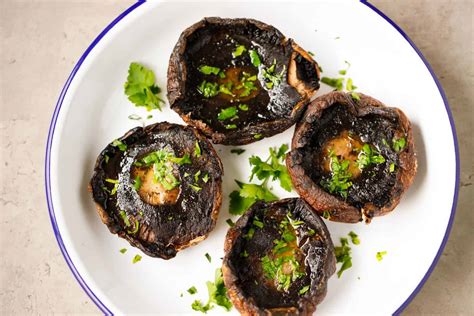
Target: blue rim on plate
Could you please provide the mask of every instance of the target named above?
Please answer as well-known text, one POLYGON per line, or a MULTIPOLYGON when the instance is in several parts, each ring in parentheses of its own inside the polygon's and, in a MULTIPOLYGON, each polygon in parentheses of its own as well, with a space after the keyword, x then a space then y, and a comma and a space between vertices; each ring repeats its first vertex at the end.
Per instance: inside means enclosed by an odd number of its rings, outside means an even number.
MULTIPOLYGON (((55 107, 49 129, 46 148, 45 165, 45 182, 46 196, 49 213, 54 233, 61 251, 71 271, 81 287, 103 313, 107 315, 113 314, 105 305, 94 293, 86 283, 77 270, 68 253, 61 236, 56 220, 53 203, 52 203, 50 170, 51 158, 51 149, 56 125, 59 112, 61 109, 64 98, 73 79, 84 61, 91 51, 106 34, 118 23, 126 16, 141 5, 147 0, 139 0, 123 12, 104 29, 90 45, 79 59, 64 85, 55 107)), ((399 26, 373 5, 366 0, 360 0, 361 3, 365 5, 379 15, 399 32, 415 51, 428 69, 442 97, 450 123, 451 127, 455 151, 456 170, 455 181, 455 188, 450 216, 447 228, 439 249, 431 265, 417 286, 411 294, 395 312, 394 310, 394 315, 399 315, 408 305, 419 292, 433 271, 445 247, 453 224, 458 197, 460 173, 459 150, 455 126, 451 111, 446 96, 442 87, 431 66, 421 52, 403 30, 399 26)))

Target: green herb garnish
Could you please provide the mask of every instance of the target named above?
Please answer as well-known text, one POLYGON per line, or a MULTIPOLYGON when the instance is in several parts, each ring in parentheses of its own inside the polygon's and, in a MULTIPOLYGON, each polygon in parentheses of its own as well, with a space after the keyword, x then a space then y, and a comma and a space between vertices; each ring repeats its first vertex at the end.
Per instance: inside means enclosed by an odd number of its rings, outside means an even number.
POLYGON ((141 261, 142 258, 143 257, 138 254, 136 254, 132 260, 133 265, 134 264, 140 261, 141 261))
POLYGON ((196 184, 199 180, 199 176, 201 175, 201 170, 198 170, 194 175, 194 179, 196 184))
POLYGON ((278 199, 267 187, 265 182, 260 185, 256 184, 243 183, 236 180, 237 185, 239 186, 239 190, 235 190, 229 195, 230 199, 229 212, 234 215, 241 214, 257 201, 262 200, 267 202, 276 200, 278 199))
POLYGON ((377 252, 376 254, 376 258, 379 262, 382 261, 384 255, 385 256, 387 253, 387 251, 383 251, 381 252, 377 252))
POLYGON ((339 91, 341 91, 343 90, 344 78, 336 78, 322 77, 320 81, 334 88, 339 91))
POLYGON ((221 110, 218 115, 218 120, 222 121, 235 118, 237 117, 238 110, 237 109, 235 106, 232 106, 227 108, 221 109, 221 110))
POLYGON ((153 115, 149 114, 151 115, 147 115, 146 119, 150 119, 153 118, 153 115))
POLYGON ((261 65, 261 61, 259 56, 256 50, 248 50, 249 54, 251 61, 251 62, 255 67, 259 67, 261 65))
POLYGON ((352 267, 352 264, 351 249, 349 246, 348 239, 346 238, 340 238, 341 246, 335 247, 335 251, 336 259, 337 262, 342 264, 338 272, 337 271, 338 278, 340 278, 343 272, 348 269, 352 267))
POLYGON ((315 54, 311 51, 307 51, 310 56, 315 56, 315 54))
POLYGON ((360 243, 360 239, 359 239, 357 234, 352 231, 350 232, 348 233, 350 234, 348 234, 351 239, 351 242, 355 245, 359 245, 360 243))
POLYGON ((202 65, 199 67, 199 71, 204 74, 207 75, 212 75, 210 74, 218 75, 220 71, 220 68, 216 67, 214 67, 206 65, 202 65))
POLYGON ((390 174, 391 173, 395 171, 395 164, 393 163, 391 163, 389 167, 390 174))
POLYGON ((209 174, 206 173, 202 178, 202 180, 205 184, 206 183, 209 181, 209 174))
POLYGON ((253 137, 255 138, 253 139, 257 139, 257 140, 262 138, 264 136, 262 134, 258 133, 256 135, 255 133, 253 137))
POLYGON ((288 173, 288 171, 284 162, 285 157, 288 150, 288 145, 284 144, 277 149, 273 148, 269 148, 270 156, 264 162, 259 156, 251 156, 249 159, 250 164, 252 167, 252 172, 249 179, 251 182, 255 175, 259 180, 264 180, 271 177, 274 182, 278 178, 281 187, 287 191, 291 193, 292 187, 291 179, 288 173))
POLYGON ((281 83, 286 67, 287 66, 283 65, 282 70, 277 75, 275 72, 276 64, 276 60, 274 60, 272 65, 270 67, 262 69, 262 76, 266 79, 268 80, 265 84, 268 89, 272 89, 273 87, 278 85, 281 83))
POLYGON ((299 292, 299 295, 303 295, 311 288, 309 287, 311 286, 307 285, 303 287, 299 290, 298 294, 299 292))
POLYGON ((232 54, 233 58, 234 58, 238 57, 242 55, 242 53, 246 51, 246 47, 244 45, 240 45, 236 47, 236 48, 232 54))
POLYGON ((323 213, 323 218, 327 219, 328 220, 330 219, 331 215, 330 211, 325 210, 323 213))
POLYGON ((144 106, 149 111, 153 109, 161 110, 160 104, 165 102, 157 95, 162 91, 155 83, 155 75, 151 70, 137 63, 133 62, 129 67, 127 81, 124 86, 125 92, 129 100, 137 106, 144 106))
POLYGON ((342 197, 347 198, 347 191, 352 185, 351 179, 352 175, 348 170, 350 161, 346 160, 340 161, 335 154, 331 150, 330 154, 331 176, 330 178, 321 179, 320 184, 325 188, 331 193, 339 193, 342 197))
POLYGON ((127 252, 127 249, 125 248, 123 248, 119 250, 121 254, 122 253, 123 254, 127 252))
POLYGON ((127 233, 132 234, 136 234, 138 232, 139 228, 139 221, 136 219, 135 218, 134 229, 135 230, 131 231, 127 230, 127 233))
POLYGON ((219 94, 220 89, 218 84, 216 83, 207 82, 206 80, 205 80, 201 82, 201 84, 197 87, 198 92, 206 98, 210 98, 215 96, 219 94))
POLYGON ((232 82, 226 82, 228 83, 222 84, 219 87, 219 92, 225 94, 229 95, 233 97, 236 95, 230 90, 232 90, 232 86, 233 86, 232 82))
POLYGON ((201 156, 201 149, 198 141, 196 139, 195 143, 194 156, 198 158, 199 157, 201 156))
POLYGON ((121 151, 125 151, 127 149, 127 145, 125 144, 121 141, 117 139, 113 141, 111 145, 118 148, 121 151))
POLYGON ((236 129, 237 127, 237 125, 235 124, 229 124, 225 125, 225 128, 228 129, 236 129))
POLYGON ((226 311, 230 311, 232 307, 232 304, 227 294, 227 290, 225 287, 222 275, 221 269, 217 269, 215 273, 215 281, 213 282, 208 281, 206 284, 207 285, 209 298, 207 304, 205 305, 199 300, 194 301, 191 306, 193 310, 198 311, 205 313, 211 309, 216 305, 223 307, 226 311))
POLYGON ((202 190, 203 189, 199 186, 194 184, 189 184, 189 185, 194 191, 198 192, 202 190))
POLYGON ((190 294, 193 295, 197 293, 198 292, 195 286, 193 286, 191 287, 186 291, 190 294))
POLYGON ((376 149, 368 144, 364 144, 360 153, 357 160, 357 164, 360 170, 364 169, 372 164, 380 164, 385 162, 385 158, 376 151, 376 149))
POLYGON ((240 148, 233 148, 235 149, 231 149, 230 152, 235 154, 240 155, 245 152, 245 150, 240 148))
POLYGON ((238 108, 243 111, 248 111, 249 109, 248 105, 244 104, 239 104, 238 108))
POLYGON ((131 120, 142 120, 142 117, 136 114, 132 114, 127 117, 131 120))
POLYGON ((107 178, 107 179, 104 180, 109 183, 114 184, 114 185, 111 191, 110 192, 111 195, 115 195, 117 191, 119 183, 118 180, 112 179, 107 178))
POLYGON ((107 164, 110 158, 108 155, 104 154, 104 160, 106 164, 107 164))
POLYGON ((127 228, 128 227, 130 226, 130 222, 128 217, 126 213, 124 212, 126 211, 121 210, 120 209, 119 214, 121 217, 127 228))
POLYGON ((226 220, 226 223, 230 226, 228 227, 232 227, 236 224, 232 221, 233 220, 229 218, 229 219, 226 220))
POLYGON ((406 144, 406 139, 403 137, 397 139, 395 138, 392 139, 392 146, 395 151, 398 152, 402 151, 405 148, 406 144))
POLYGON ((207 253, 206 252, 205 256, 207 260, 211 263, 212 259, 210 255, 207 253))

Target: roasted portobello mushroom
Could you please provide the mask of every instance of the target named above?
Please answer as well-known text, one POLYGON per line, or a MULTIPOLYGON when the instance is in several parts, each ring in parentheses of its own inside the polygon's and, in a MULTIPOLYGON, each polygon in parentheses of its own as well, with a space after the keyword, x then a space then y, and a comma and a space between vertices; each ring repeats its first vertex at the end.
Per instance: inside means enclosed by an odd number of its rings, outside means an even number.
POLYGON ((292 141, 292 148, 287 157, 287 166, 296 191, 321 215, 334 221, 352 223, 364 220, 368 223, 375 216, 384 215, 393 210, 399 202, 402 195, 412 183, 417 169, 417 162, 411 126, 407 117, 400 109, 386 106, 374 98, 361 94, 354 96, 349 93, 335 91, 317 98, 311 103, 298 123, 292 141))
POLYGON ((167 88, 171 108, 179 114, 185 122, 199 129, 215 143, 230 145, 247 144, 277 134, 292 126, 301 114, 310 98, 319 88, 320 75, 318 66, 308 53, 274 27, 252 19, 237 19, 205 18, 183 31, 170 57, 167 88))
POLYGON ((225 255, 222 268, 224 280, 229 296, 237 310, 243 315, 310 315, 315 311, 316 307, 325 297, 327 288, 327 280, 335 271, 336 262, 333 244, 324 222, 304 200, 296 198, 290 198, 268 203, 258 201, 246 212, 228 232, 225 242, 225 255))
POLYGON ((221 163, 211 143, 194 128, 164 122, 151 125, 144 128, 138 127, 131 130, 122 137, 108 145, 98 157, 90 184, 92 195, 101 219, 111 232, 127 240, 132 246, 137 247, 149 256, 167 259, 173 258, 177 252, 206 238, 215 225, 221 203, 221 178, 223 171, 221 163))

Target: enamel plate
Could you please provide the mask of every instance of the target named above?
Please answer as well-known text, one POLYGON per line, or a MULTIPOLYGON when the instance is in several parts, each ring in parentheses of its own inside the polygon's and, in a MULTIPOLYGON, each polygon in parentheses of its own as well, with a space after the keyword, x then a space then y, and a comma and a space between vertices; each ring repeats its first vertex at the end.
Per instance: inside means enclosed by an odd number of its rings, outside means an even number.
MULTIPOLYGON (((131 114, 154 115, 148 123, 163 121, 183 123, 178 115, 165 106, 163 111, 148 112, 130 103, 122 90, 131 61, 143 63, 155 72, 159 86, 165 88, 169 56, 181 32, 187 27, 206 16, 254 18, 274 26, 304 48, 315 53, 315 58, 324 70, 323 76, 336 77, 347 61, 352 63, 347 76, 352 78, 359 91, 372 96, 388 105, 401 108, 412 121, 420 168, 413 185, 404 196, 399 206, 389 215, 374 219, 370 225, 327 223, 335 244, 351 230, 360 235, 361 245, 352 247, 354 265, 339 278, 335 275, 329 280, 327 297, 318 307, 319 315, 350 314, 399 314, 417 293, 434 267, 445 245, 453 219, 458 187, 458 160, 455 130, 444 94, 431 69, 415 46, 397 26, 370 4, 353 0, 342 1, 272 2, 200 1, 138 2, 123 13, 104 30, 81 57, 65 85, 55 109, 49 133, 46 154, 46 191, 53 228, 61 250, 76 279, 102 312, 109 314, 151 313, 164 315, 197 313, 190 308, 195 298, 207 302, 206 280, 213 280, 215 268, 220 267, 224 240, 227 229, 229 194, 235 187, 234 179, 247 181, 250 173, 248 158, 252 153, 266 158, 269 147, 290 143, 294 128, 270 138, 245 146, 246 152, 239 156, 229 153, 232 147, 215 146, 226 168, 223 183, 224 199, 217 226, 206 240, 179 253, 176 258, 167 261, 146 256, 123 240, 110 233, 97 214, 87 187, 97 155, 111 141, 138 124, 127 117, 131 114), (380 263, 376 258, 377 251, 388 251, 380 263), (199 293, 191 296, 185 291, 194 285, 199 293), (139 263, 131 264, 136 253, 144 257, 139 263), (123 247, 129 249, 124 255, 118 251, 123 247), (211 264, 205 257, 206 252, 212 256, 211 264)), ((283 191, 276 182, 273 191, 280 197, 297 196, 283 191)), ((209 314, 225 314, 224 310, 217 306, 209 314)), ((318 95, 328 92, 330 88, 323 85, 318 95)))

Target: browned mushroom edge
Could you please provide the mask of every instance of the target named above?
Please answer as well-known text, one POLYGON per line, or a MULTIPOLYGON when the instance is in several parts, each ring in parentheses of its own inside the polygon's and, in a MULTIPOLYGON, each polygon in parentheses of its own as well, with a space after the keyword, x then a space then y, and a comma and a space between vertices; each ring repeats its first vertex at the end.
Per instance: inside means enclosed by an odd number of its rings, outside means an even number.
POLYGON ((307 201, 319 214, 323 214, 331 220, 341 222, 354 223, 364 220, 369 223, 373 217, 384 215, 393 210, 398 204, 402 195, 412 183, 417 169, 417 162, 411 125, 405 114, 398 108, 388 107, 372 97, 359 93, 360 100, 356 100, 348 93, 334 91, 318 98, 309 104, 306 111, 297 125, 292 141, 292 148, 287 157, 287 166, 295 188, 299 195, 307 201), (340 137, 346 132, 353 138, 357 138, 362 142, 374 147, 385 159, 384 163, 374 164, 363 170, 360 175, 354 178, 345 198, 335 193, 331 193, 321 185, 321 180, 329 175, 322 165, 323 148, 328 142, 340 137), (405 138, 407 145, 398 153, 393 147, 392 140, 405 138))
POLYGON ((223 171, 221 162, 211 143, 194 128, 163 122, 131 130, 118 140, 127 147, 121 149, 111 143, 102 151, 97 159, 89 188, 101 219, 111 232, 127 240, 132 246, 137 247, 149 256, 169 259, 175 256, 178 251, 205 239, 215 225, 222 200, 221 178, 223 171), (148 154, 163 149, 177 157, 189 156, 191 163, 180 165, 173 162, 172 167, 173 173, 180 183, 174 190, 166 190, 149 176, 153 168, 137 169, 137 162, 148 154), (135 187, 135 174, 141 175, 142 185, 138 191, 135 187), (106 179, 118 180, 116 192, 112 194, 114 184, 109 183, 106 179), (199 157, 195 150, 197 142, 201 152, 199 157), (202 180, 205 174, 208 174, 206 183, 202 180), (201 188, 198 192, 196 187, 201 188))
POLYGON ((228 145, 247 144, 277 134, 292 126, 301 115, 306 105, 319 88, 320 68, 309 54, 290 39, 285 38, 283 34, 274 27, 252 19, 225 19, 212 17, 203 19, 185 30, 181 35, 171 55, 169 63, 167 88, 169 101, 172 109, 178 113, 186 123, 197 128, 215 143, 228 145), (237 95, 233 97, 220 92, 216 97, 206 98, 198 92, 198 87, 203 81, 216 82, 230 80, 230 72, 236 70, 240 77, 244 71, 259 78, 255 82, 256 90, 250 99, 237 95), (283 72, 282 82, 270 89, 266 87, 262 73, 263 65, 269 68, 276 59, 275 73, 283 72), (222 109, 243 104, 248 106, 248 111, 238 110, 238 118, 220 121, 216 118, 222 109), (205 75, 198 71, 201 65, 213 66, 226 71, 226 80, 216 75, 205 75), (262 64, 258 69, 252 64, 248 52, 251 48, 258 51, 262 64), (247 51, 238 57, 233 58, 232 53, 238 45, 244 45, 247 51), (227 129, 234 124, 233 129, 227 129))
POLYGON ((230 228, 227 234, 224 247, 225 255, 222 268, 224 281, 230 298, 238 311, 243 315, 285 315, 290 314, 311 315, 315 310, 317 305, 324 299, 327 289, 327 280, 335 271, 335 257, 333 244, 328 231, 324 223, 320 218, 304 200, 296 198, 291 198, 269 203, 261 202, 255 203, 236 223, 234 227, 230 228), (284 219, 288 220, 288 215, 294 223, 300 222, 297 226, 288 226, 296 238, 293 244, 287 243, 288 247, 294 250, 293 257, 298 262, 301 276, 292 281, 287 289, 278 288, 278 281, 270 279, 265 273, 262 263, 265 256, 276 258, 281 255, 275 253, 275 246, 277 241, 282 239, 282 228, 289 224, 281 224, 284 219), (262 224, 256 226, 256 220, 262 224), (250 238, 249 231, 254 231, 250 238), (307 291, 302 293, 305 287, 307 291))

